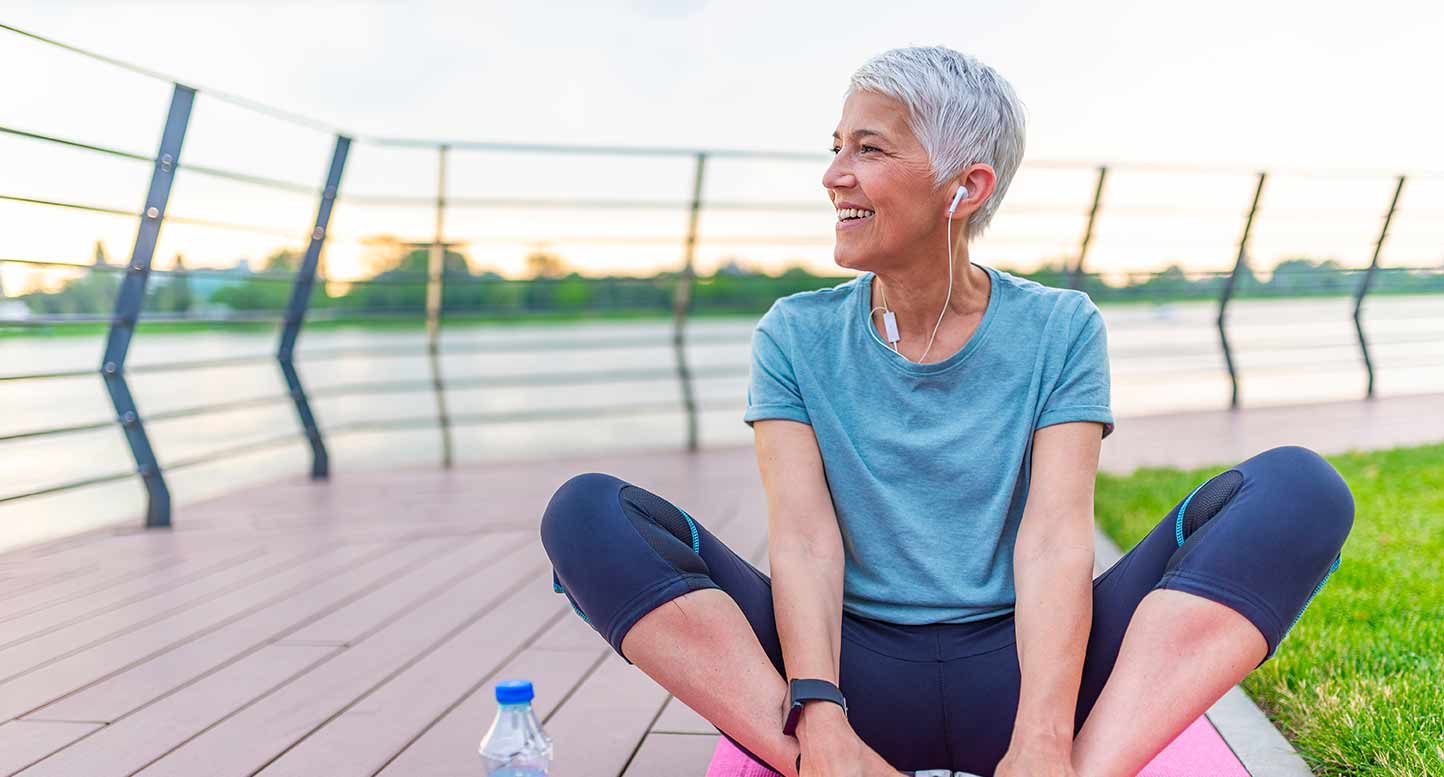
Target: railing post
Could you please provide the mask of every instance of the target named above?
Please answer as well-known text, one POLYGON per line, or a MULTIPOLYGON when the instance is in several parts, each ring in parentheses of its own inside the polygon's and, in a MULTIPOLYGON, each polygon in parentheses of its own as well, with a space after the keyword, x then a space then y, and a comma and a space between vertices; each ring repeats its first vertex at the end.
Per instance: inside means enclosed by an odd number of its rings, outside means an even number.
POLYGON ((1239 271, 1247 263, 1247 247, 1267 175, 1264 170, 1257 174, 1257 183, 1239 245, 1235 264, 1227 280, 1221 293, 1217 318, 1217 326, 1227 369, 1231 382, 1231 396, 1230 409, 1239 408, 1239 381, 1225 327, 1227 307, 1236 284, 1239 271))
POLYGON ((695 158, 694 186, 690 209, 689 223, 685 246, 685 263, 674 287, 674 327, 673 340, 675 361, 687 419, 687 451, 694 452, 698 450, 697 407, 690 372, 687 365, 685 352, 684 331, 687 310, 690 304, 694 277, 694 257, 707 154, 699 151, 695 158))
POLYGON ((1082 289, 1085 260, 1090 246, 1097 214, 1100 206, 1102 193, 1108 169, 1106 166, 1099 166, 1093 199, 1088 217, 1085 232, 1082 238, 1077 259, 1070 278, 1070 288, 1077 290, 1082 289))
POLYGON ((427 348, 441 435, 443 466, 449 468, 453 465, 453 449, 439 351, 439 332, 443 293, 443 274, 445 253, 444 232, 444 221, 448 146, 443 144, 438 147, 438 182, 435 219, 435 234, 429 252, 426 304, 427 348))
POLYGON ((1407 177, 1401 174, 1397 179, 1395 189, 1376 242, 1370 264, 1355 294, 1353 318, 1367 374, 1367 383, 1366 398, 1373 398, 1375 394, 1375 374, 1361 317, 1363 301, 1368 292, 1394 215, 1407 177))
POLYGON ((338 192, 351 141, 349 137, 337 135, 333 149, 333 153, 307 249, 295 276, 277 352, 277 359, 298 414, 299 419, 312 451, 311 479, 323 479, 329 476, 329 457, 325 444, 294 363, 294 349, 308 308, 331 215, 338 192))
POLYGON ((114 310, 101 363, 100 373, 126 437, 148 496, 145 526, 150 528, 171 526, 170 494, 125 378, 124 368, 129 346, 142 309, 153 255, 173 181, 195 96, 195 89, 175 84, 131 258, 116 297, 114 310))

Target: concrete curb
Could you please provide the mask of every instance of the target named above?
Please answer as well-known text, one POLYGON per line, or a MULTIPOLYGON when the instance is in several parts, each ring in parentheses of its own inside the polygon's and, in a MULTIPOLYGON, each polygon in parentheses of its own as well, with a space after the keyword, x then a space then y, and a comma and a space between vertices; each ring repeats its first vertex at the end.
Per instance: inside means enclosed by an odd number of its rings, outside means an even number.
MULTIPOLYGON (((1234 686, 1204 714, 1252 777, 1314 777, 1304 760, 1239 686, 1234 686)), ((1123 555, 1113 541, 1099 530, 1095 530, 1095 576, 1114 565, 1123 555)))

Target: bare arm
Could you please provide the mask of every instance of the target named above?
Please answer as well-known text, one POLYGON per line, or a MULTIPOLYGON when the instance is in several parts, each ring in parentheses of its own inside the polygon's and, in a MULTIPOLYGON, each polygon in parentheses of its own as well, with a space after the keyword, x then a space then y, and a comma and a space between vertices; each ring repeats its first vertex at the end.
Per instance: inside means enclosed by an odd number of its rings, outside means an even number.
MULTIPOLYGON (((769 522, 768 547, 776 622, 785 663, 791 678, 821 678, 837 683, 839 678, 843 553, 842 541, 813 427, 785 419, 758 420, 754 425, 757 459, 767 497, 769 522)), ((805 708, 797 733, 804 763, 836 758, 844 753, 857 752, 861 744, 840 709, 830 704, 812 704, 805 708)))
POLYGON ((1014 550, 1016 624, 1021 680, 1019 706, 1009 751, 1040 747, 1065 757, 1071 751, 1075 712, 1092 615, 1092 572, 1094 557, 1094 486, 1101 444, 1101 426, 1092 422, 1071 422, 1046 427, 1035 432, 1029 493, 1014 550))

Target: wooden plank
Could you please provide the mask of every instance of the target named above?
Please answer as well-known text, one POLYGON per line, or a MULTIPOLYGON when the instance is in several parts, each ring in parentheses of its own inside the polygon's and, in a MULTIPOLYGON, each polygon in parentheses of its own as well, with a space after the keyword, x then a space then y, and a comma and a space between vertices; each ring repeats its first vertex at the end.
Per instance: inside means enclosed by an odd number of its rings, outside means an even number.
POLYGON ((267 648, 253 660, 237 662, 128 717, 123 725, 111 725, 84 738, 21 773, 18 777, 126 777, 234 710, 255 700, 294 676, 327 659, 341 649, 335 647, 291 646, 267 648))
MULTIPOLYGON (((540 551, 530 549, 511 555, 433 597, 426 606, 416 608, 325 663, 214 726, 138 773, 147 777, 192 777, 201 773, 210 777, 249 776, 382 684, 436 648, 465 626, 510 602, 534 606, 536 602, 513 595, 515 583, 540 576, 540 551)), ((513 606, 506 609, 509 618, 521 618, 524 613, 513 606)), ((537 586, 524 586, 524 590, 537 591, 537 586)))
POLYGON ((27 568, 11 569, 0 586, 0 604, 4 604, 6 600, 11 600, 23 593, 29 593, 64 580, 86 570, 79 567, 40 566, 32 564, 27 568))
POLYGON ((622 777, 676 777, 683 774, 692 777, 702 777, 721 737, 717 734, 688 734, 651 733, 646 738, 622 777))
POLYGON ((550 622, 567 614, 556 602, 549 582, 539 575, 504 603, 386 682, 259 772, 266 777, 311 777, 315 775, 374 775, 442 715, 485 681, 550 622))
POLYGON ((0 775, 11 775, 28 765, 41 759, 101 727, 100 723, 46 722, 14 720, 0 725, 0 775))
POLYGON ((112 564, 120 560, 148 556, 172 555, 174 541, 167 531, 139 532, 117 535, 112 527, 100 527, 74 535, 0 552, 0 566, 9 570, 65 567, 76 569, 112 564), (113 553, 118 546, 104 544, 131 537, 131 546, 143 546, 139 552, 125 552, 120 555, 113 553))
POLYGON ((17 717, 197 636, 294 593, 297 588, 310 586, 366 559, 387 552, 390 548, 355 545, 341 547, 321 557, 321 562, 289 567, 259 581, 210 600, 204 608, 189 608, 80 652, 74 653, 0 684, 0 722, 17 717))
POLYGON ((152 532, 119 530, 116 525, 107 525, 86 530, 78 533, 6 550, 0 553, 0 565, 24 564, 39 560, 58 561, 67 556, 75 558, 96 557, 98 544, 119 537, 133 537, 150 538, 145 541, 154 546, 164 542, 170 542, 169 531, 152 532))
POLYGON ((52 605, 40 605, 27 612, 14 612, 0 618, 1 648, 40 634, 167 591, 260 555, 263 551, 258 548, 228 555, 220 558, 205 556, 182 560, 143 576, 109 585, 100 590, 52 605))
POLYGON ((85 562, 50 562, 40 561, 30 562, 28 566, 33 573, 0 591, 0 598, 4 603, 4 614, 19 615, 102 590, 120 582, 144 576, 180 562, 184 558, 169 552, 154 555, 131 556, 125 555, 103 561, 85 562))
MULTIPOLYGON (((358 564, 301 589, 276 602, 64 698, 27 716, 27 719, 50 719, 115 721, 131 711, 185 683, 256 650, 273 639, 353 601, 365 602, 379 588, 396 588, 410 593, 406 606, 470 566, 507 550, 511 546, 496 538, 477 537, 463 544, 450 540, 415 541, 383 556, 358 564)), ((366 630, 399 616, 401 608, 392 610, 376 608, 366 630)))
MULTIPOLYGON (((597 636, 591 649, 566 651, 547 649, 528 648, 507 664, 411 743, 379 773, 377 777, 475 777, 479 774, 478 745, 497 711, 494 693, 495 682, 502 679, 530 679, 537 693, 532 707, 543 722, 589 673, 595 670, 610 652, 610 647, 596 648, 595 644, 605 644, 597 636)), ((556 747, 571 747, 571 743, 556 743, 556 747)))
POLYGON ((114 526, 102 528, 28 548, 13 549, 0 554, 0 566, 26 577, 44 576, 51 571, 63 571, 66 578, 83 574, 110 573, 132 569, 154 562, 175 561, 207 553, 230 552, 259 539, 252 533, 231 528, 224 531, 203 531, 168 529, 117 530, 114 526))
POLYGON ((149 624, 199 606, 217 597, 238 591, 306 562, 316 555, 325 555, 325 550, 262 554, 211 574, 174 587, 157 595, 115 608, 91 618, 13 644, 0 650, 0 681, 12 679, 32 669, 144 627, 149 624))
POLYGON ((11 577, 14 582, 27 584, 24 590, 6 587, 0 605, 0 621, 8 621, 35 611, 79 598, 86 598, 133 579, 142 578, 184 562, 217 562, 240 554, 249 548, 258 554, 262 548, 236 544, 223 547, 207 548, 186 554, 164 551, 128 556, 118 547, 119 556, 87 565, 64 564, 38 560, 12 572, 11 577))
MULTIPOLYGON (((377 612, 392 613, 421 603, 430 587, 444 585, 445 581, 428 576, 416 582, 427 585, 426 589, 419 589, 417 584, 388 586, 337 609, 287 634, 279 641, 283 643, 324 643, 343 644, 357 640, 378 625, 377 612)), ((499 556, 498 549, 512 554, 532 540, 530 533, 511 532, 476 536, 463 540, 456 538, 439 541, 464 542, 473 546, 469 556, 454 557, 450 575, 474 574, 481 565, 494 562, 499 556)))

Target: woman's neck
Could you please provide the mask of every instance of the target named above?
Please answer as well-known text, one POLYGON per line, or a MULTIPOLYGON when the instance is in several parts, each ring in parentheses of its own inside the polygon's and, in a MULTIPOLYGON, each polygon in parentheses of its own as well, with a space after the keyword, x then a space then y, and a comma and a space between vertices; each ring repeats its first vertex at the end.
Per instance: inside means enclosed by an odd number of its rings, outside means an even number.
MULTIPOLYGON (((932 336, 946 298, 949 309, 937 331, 941 340, 949 322, 972 315, 979 315, 986 309, 990 292, 987 272, 971 263, 965 243, 953 256, 952 293, 948 297, 946 258, 934 264, 915 264, 907 267, 875 272, 872 291, 872 306, 876 308, 884 305, 895 314, 900 334, 905 341, 926 343, 932 336)), ((878 310, 872 319, 882 332, 882 311, 878 310)))

